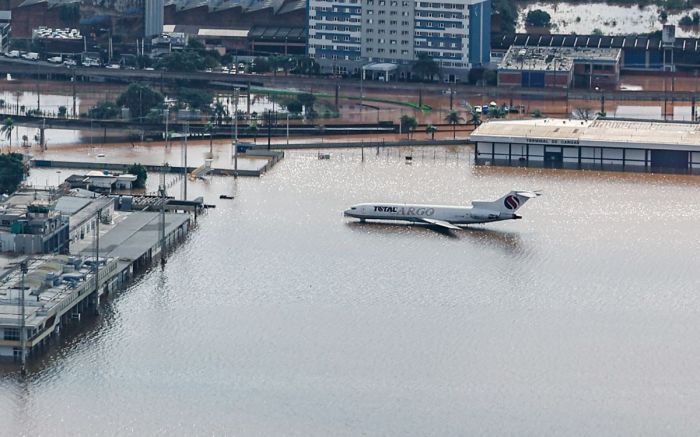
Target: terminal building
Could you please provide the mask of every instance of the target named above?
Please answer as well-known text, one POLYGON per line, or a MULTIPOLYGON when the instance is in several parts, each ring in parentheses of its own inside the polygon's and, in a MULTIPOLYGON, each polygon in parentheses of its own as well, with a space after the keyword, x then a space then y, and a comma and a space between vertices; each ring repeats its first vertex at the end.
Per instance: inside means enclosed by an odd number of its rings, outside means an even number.
POLYGON ((593 121, 553 119, 532 119, 534 120, 494 121, 482 124, 471 134, 470 139, 475 145, 475 156, 477 164, 563 168, 644 171, 669 171, 695 174, 700 173, 700 124, 612 120, 601 119, 593 121))
POLYGON ((537 88, 548 87, 566 88, 575 87, 581 88, 614 87, 618 83, 620 75, 620 68, 621 50, 612 48, 587 48, 524 46, 514 46, 510 47, 497 68, 498 86, 531 87, 537 88))

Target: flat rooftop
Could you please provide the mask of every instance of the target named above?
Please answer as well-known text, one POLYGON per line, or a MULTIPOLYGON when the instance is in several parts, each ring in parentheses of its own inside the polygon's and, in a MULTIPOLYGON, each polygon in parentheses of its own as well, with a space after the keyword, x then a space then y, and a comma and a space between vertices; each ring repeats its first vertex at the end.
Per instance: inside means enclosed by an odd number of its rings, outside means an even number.
POLYGON ((602 64, 614 64, 618 62, 621 56, 621 50, 616 48, 593 48, 559 47, 519 46, 510 47, 498 67, 499 70, 536 71, 549 71, 566 72, 571 70, 575 62, 590 62, 602 64))
MULTIPOLYGON (((121 261, 133 261, 140 257, 160 241, 159 225, 159 212, 134 212, 100 238, 100 257, 106 257, 117 258, 121 261)), ((188 214, 182 214, 166 213, 165 218, 165 234, 168 235, 191 218, 188 214)), ((94 249, 90 247, 85 249, 81 254, 86 257, 94 255, 94 249)))
MULTIPOLYGON (((45 255, 27 260, 28 271, 24 279, 24 289, 21 288, 21 273, 19 267, 19 259, 11 263, 11 268, 6 269, 0 277, 0 325, 9 326, 18 326, 20 322, 21 307, 19 306, 21 293, 25 295, 25 322, 28 327, 37 327, 53 314, 60 309, 59 305, 68 300, 75 299, 81 290, 92 286, 90 280, 94 277, 92 268, 90 264, 86 264, 82 258, 63 255, 45 255)), ((109 264, 115 261, 111 259, 101 257, 101 263, 109 264)))
POLYGON ((596 147, 612 147, 696 151, 700 151, 700 124, 612 120, 596 120, 534 119, 532 120, 494 121, 483 123, 470 136, 471 141, 518 143, 568 144, 596 147))

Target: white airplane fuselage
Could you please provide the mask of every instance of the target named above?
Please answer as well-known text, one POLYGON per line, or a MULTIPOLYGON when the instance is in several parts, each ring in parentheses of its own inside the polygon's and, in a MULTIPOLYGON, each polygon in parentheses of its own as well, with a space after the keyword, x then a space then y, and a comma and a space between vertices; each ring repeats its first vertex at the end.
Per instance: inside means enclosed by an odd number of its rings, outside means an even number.
POLYGON ((426 219, 438 220, 457 225, 464 225, 491 222, 522 218, 516 214, 478 208, 440 205, 378 203, 365 203, 353 206, 344 212, 345 216, 366 220, 393 220, 413 222, 422 222, 426 219))
POLYGON ((362 221, 369 220, 389 220, 415 222, 450 229, 459 229, 458 225, 465 225, 481 223, 487 223, 522 218, 515 213, 530 199, 537 197, 542 193, 535 191, 517 191, 513 190, 494 201, 473 201, 471 206, 460 206, 417 204, 379 203, 364 203, 355 205, 344 211, 345 216, 356 218, 362 221))

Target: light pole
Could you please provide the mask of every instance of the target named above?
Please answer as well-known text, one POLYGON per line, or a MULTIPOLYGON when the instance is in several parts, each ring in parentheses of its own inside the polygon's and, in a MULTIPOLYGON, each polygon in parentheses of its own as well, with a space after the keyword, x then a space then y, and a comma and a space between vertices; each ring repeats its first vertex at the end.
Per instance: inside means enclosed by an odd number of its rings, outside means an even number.
POLYGON ((57 187, 60 187, 61 183, 60 182, 61 172, 62 174, 61 170, 57 170, 56 172, 57 176, 57 187))
POLYGON ((27 338, 26 334, 25 305, 25 288, 24 284, 25 280, 25 276, 28 271, 27 261, 20 262, 21 279, 20 294, 19 296, 21 309, 20 330, 20 350, 21 372, 22 376, 26 374, 26 344, 27 338))
POLYGON ((165 125, 165 148, 169 147, 169 134, 168 130, 169 116, 169 109, 165 107, 164 111, 165 125))
POLYGON ((360 85, 360 109, 362 112, 363 104, 363 85, 365 73, 365 69, 363 64, 361 67, 361 71, 360 73, 361 75, 360 80, 361 78, 360 85))
POLYGON ((290 116, 289 111, 286 116, 287 121, 286 132, 286 141, 287 147, 289 144, 289 122, 290 116))

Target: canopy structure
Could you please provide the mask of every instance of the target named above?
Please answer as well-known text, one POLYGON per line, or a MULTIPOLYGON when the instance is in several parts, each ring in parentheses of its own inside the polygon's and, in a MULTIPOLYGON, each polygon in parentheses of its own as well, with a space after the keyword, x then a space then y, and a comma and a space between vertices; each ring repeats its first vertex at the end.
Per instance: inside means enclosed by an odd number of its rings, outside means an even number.
POLYGON ((370 63, 362 66, 362 76, 364 80, 366 77, 366 71, 372 72, 372 76, 374 79, 375 73, 383 73, 384 75, 385 81, 388 81, 390 72, 391 72, 397 69, 397 65, 392 63, 370 63))

